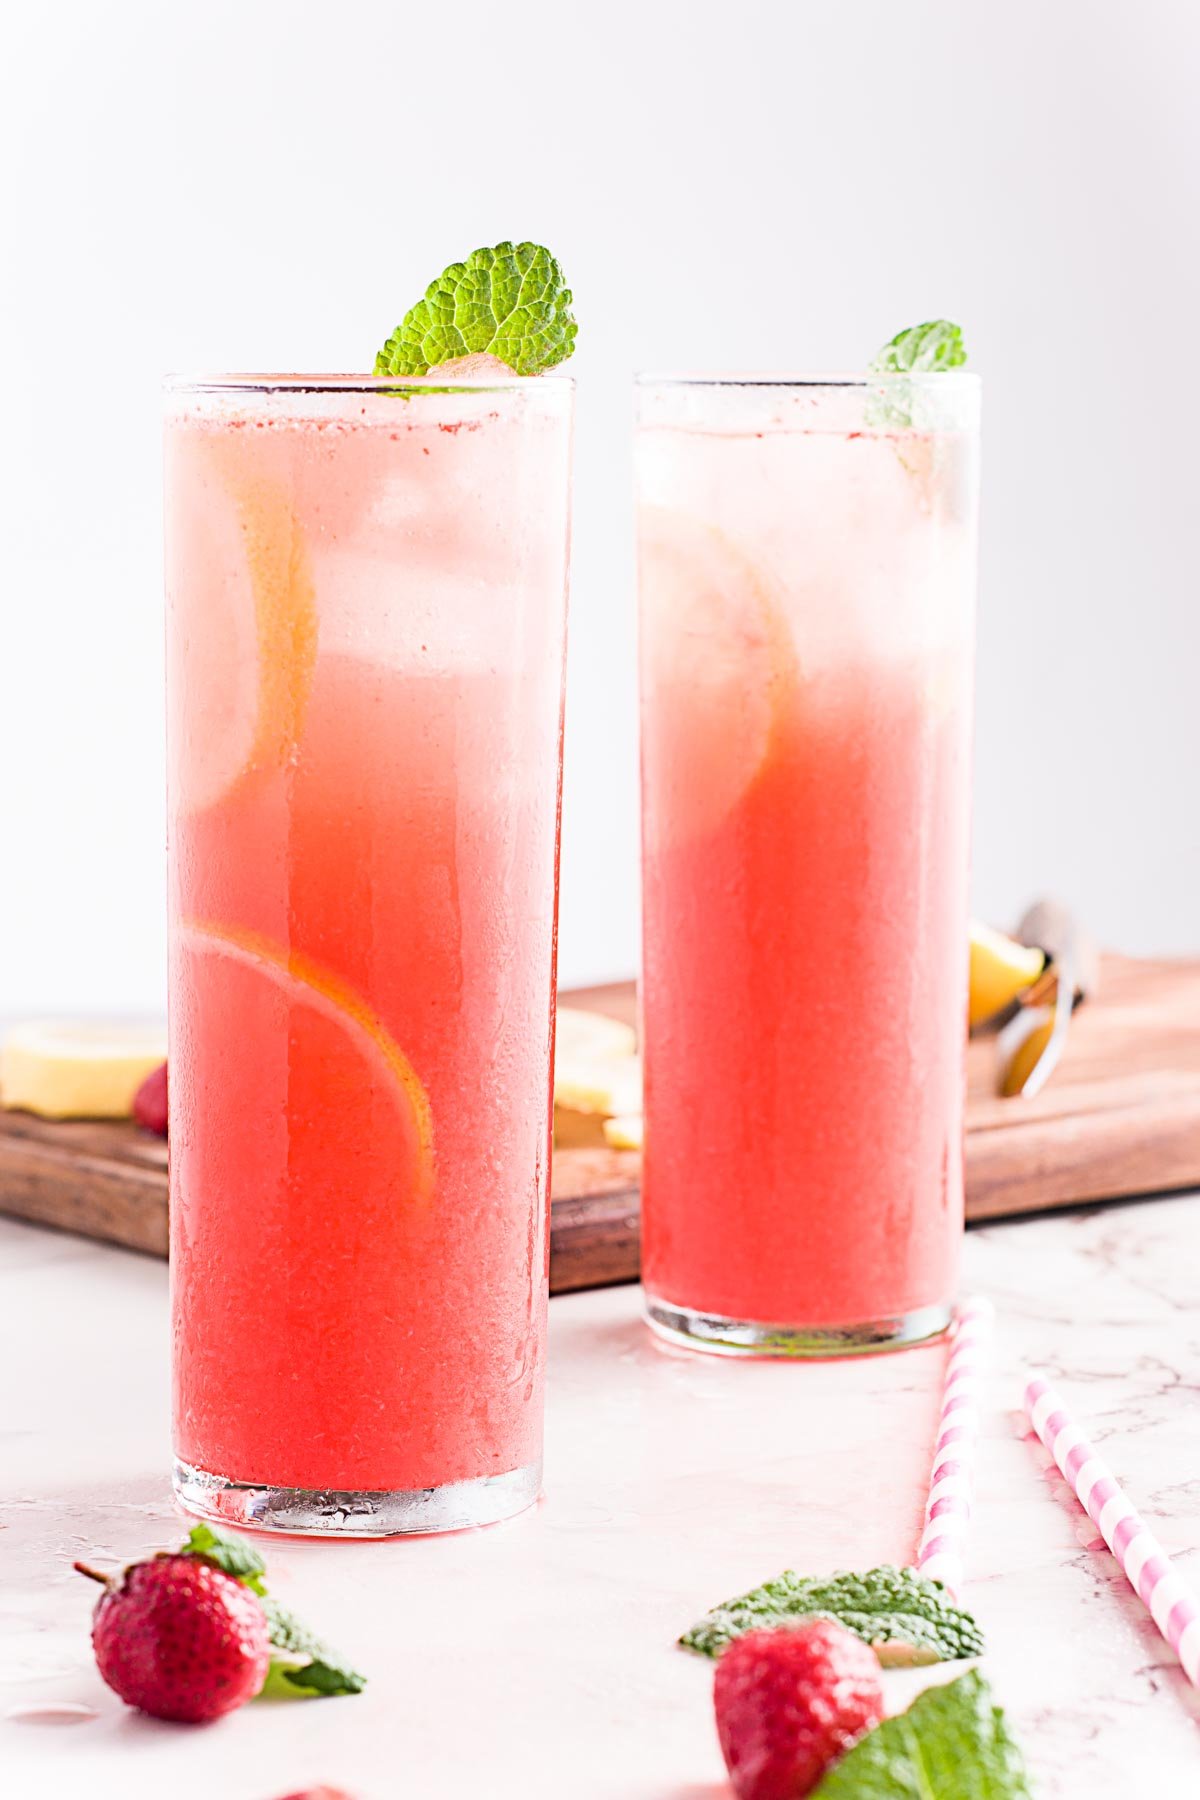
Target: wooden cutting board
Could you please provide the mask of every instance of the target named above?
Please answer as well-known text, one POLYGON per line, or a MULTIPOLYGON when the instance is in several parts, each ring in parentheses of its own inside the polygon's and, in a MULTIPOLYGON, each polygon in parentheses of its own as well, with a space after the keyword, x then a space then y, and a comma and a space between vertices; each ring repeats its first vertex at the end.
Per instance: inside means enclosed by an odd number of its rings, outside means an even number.
MULTIPOLYGON (((998 1098, 992 1093, 995 1041, 976 1039, 968 1048, 967 1215, 974 1221, 1032 1213, 1063 1205, 1200 1187, 1200 962, 1151 962, 1105 957, 1099 994, 1076 1013, 1064 1059, 1043 1092, 1032 1100, 998 1098)), ((49 1122, 25 1114, 0 1112, 0 1212, 164 1256, 167 1245, 166 1146, 129 1123, 49 1122)), ((603 1149, 570 1149, 555 1155, 551 1239, 552 1293, 637 1279, 639 1155, 603 1149)), ((564 1000, 633 1021, 636 1003, 632 983, 565 993, 564 1000)))

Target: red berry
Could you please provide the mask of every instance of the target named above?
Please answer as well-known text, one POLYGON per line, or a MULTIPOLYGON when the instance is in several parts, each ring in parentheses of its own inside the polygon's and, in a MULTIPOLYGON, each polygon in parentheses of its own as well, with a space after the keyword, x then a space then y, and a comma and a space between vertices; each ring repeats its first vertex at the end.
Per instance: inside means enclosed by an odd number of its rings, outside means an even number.
POLYGON ((799 1800, 816 1786, 827 1768, 883 1717, 882 1688, 877 1657, 863 1641, 833 1621, 814 1620, 798 1626, 750 1632, 735 1640, 719 1659, 715 1677, 714 1700, 719 1738, 729 1775, 739 1800, 799 1800))
POLYGON ((139 1125, 145 1129, 163 1137, 168 1136, 168 1084, 167 1063, 163 1064, 146 1076, 138 1089, 133 1102, 133 1115, 139 1125))
POLYGON ((355 1797, 342 1790, 324 1784, 290 1793, 281 1800, 355 1800, 355 1797))
POLYGON ((355 1800, 355 1797, 343 1790, 324 1785, 320 1785, 315 1787, 299 1790, 282 1797, 282 1800, 355 1800))
POLYGON ((270 1658, 267 1621, 257 1597, 248 1587, 209 1563, 189 1555, 169 1555, 131 1565, 118 1585, 109 1585, 96 1606, 91 1635, 99 1671, 108 1685, 132 1706, 160 1719, 200 1723, 213 1720, 235 1709, 262 1689, 270 1658))

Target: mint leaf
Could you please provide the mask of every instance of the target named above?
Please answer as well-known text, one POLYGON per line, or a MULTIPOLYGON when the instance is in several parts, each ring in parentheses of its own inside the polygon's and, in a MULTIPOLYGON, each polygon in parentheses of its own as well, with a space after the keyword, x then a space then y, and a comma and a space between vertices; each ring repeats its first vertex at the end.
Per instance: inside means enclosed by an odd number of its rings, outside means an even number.
POLYGON ((679 1640, 682 1646, 715 1658, 732 1640, 748 1630, 786 1625, 810 1617, 833 1618, 873 1647, 884 1665, 929 1663, 976 1655, 983 1650, 983 1636, 973 1616, 954 1605, 945 1586, 910 1569, 885 1565, 863 1573, 839 1572, 828 1578, 809 1578, 789 1570, 760 1586, 713 1609, 679 1640))
POLYGON ((366 1685, 366 1678, 355 1671, 334 1651, 274 1599, 265 1598, 262 1605, 268 1621, 269 1638, 273 1649, 281 1653, 272 1659, 268 1680, 281 1678, 293 1687, 312 1693, 326 1695, 360 1693, 366 1685))
POLYGON ((1032 1791, 1021 1752, 985 1679, 974 1670, 945 1685, 924 1691, 905 1713, 886 1720, 865 1736, 827 1773, 813 1793, 812 1800, 1031 1800, 1032 1791))
POLYGON ((968 361, 961 327, 947 320, 937 320, 905 329, 888 342, 870 364, 871 370, 879 372, 940 372, 962 366, 968 361))
POLYGON ((577 328, 571 309, 572 297, 556 260, 547 250, 532 243, 505 243, 476 250, 463 262, 453 264, 427 288, 424 298, 411 308, 374 360, 376 376, 424 375, 441 363, 469 354, 486 353, 495 356, 520 376, 534 375, 568 358, 573 349, 577 328))
POLYGON ((332 1664, 315 1658, 298 1669, 283 1668, 284 1679, 297 1688, 322 1695, 356 1694, 365 1688, 365 1678, 336 1661, 332 1664))
POLYGON ((271 1660, 263 1692, 278 1694, 292 1689, 314 1694, 351 1694, 361 1692, 366 1681, 280 1603, 266 1594, 265 1563, 256 1549, 245 1540, 209 1523, 193 1526, 182 1552, 208 1561, 251 1588, 258 1595, 267 1621, 270 1646, 280 1653, 271 1660))
POLYGON ((249 1587, 260 1596, 265 1594, 265 1563, 256 1549, 245 1540, 216 1526, 199 1523, 192 1528, 181 1553, 194 1555, 213 1564, 249 1587))

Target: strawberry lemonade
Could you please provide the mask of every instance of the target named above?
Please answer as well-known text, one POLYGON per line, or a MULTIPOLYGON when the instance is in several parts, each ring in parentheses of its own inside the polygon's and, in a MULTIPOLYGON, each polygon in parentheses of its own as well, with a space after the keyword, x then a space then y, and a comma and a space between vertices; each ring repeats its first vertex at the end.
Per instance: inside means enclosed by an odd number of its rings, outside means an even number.
POLYGON ((363 378, 244 379, 172 387, 166 433, 169 712, 171 1205, 177 1492, 192 1511, 277 1529, 378 1534, 487 1522, 527 1506, 539 1491, 547 1262, 550 1096, 572 384, 560 379, 388 384, 363 378))
POLYGON ((645 381, 640 388, 638 450, 643 743, 645 1152, 642 1267, 649 1320, 666 1335, 728 1353, 827 1354, 914 1341, 945 1328, 955 1285, 961 1225, 972 633, 975 590, 977 378, 956 373, 823 384, 787 381, 645 381))

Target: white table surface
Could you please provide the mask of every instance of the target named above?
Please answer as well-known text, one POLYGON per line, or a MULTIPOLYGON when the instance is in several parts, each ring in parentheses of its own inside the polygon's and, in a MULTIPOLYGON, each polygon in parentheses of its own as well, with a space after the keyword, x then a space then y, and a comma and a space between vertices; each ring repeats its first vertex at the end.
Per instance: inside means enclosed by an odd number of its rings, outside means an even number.
MULTIPOLYGON (((7 1800, 86 1795, 92 1800, 268 1800, 323 1779, 366 1799, 719 1800, 726 1792, 711 1720, 711 1666, 672 1647, 674 1636, 709 1605, 790 1565, 812 1573, 911 1557, 918 1532, 944 1349, 824 1366, 731 1363, 659 1349, 641 1325, 633 1287, 553 1300, 545 1500, 522 1518, 484 1532, 368 1545, 266 1541, 273 1587, 370 1675, 362 1697, 252 1705, 209 1729, 168 1726, 133 1715, 98 1680, 87 1637, 94 1590, 69 1569, 73 1556, 119 1562, 172 1542, 181 1530, 167 1490, 166 1268, 152 1260, 0 1220, 0 1790, 7 1800), (66 1704, 80 1710, 55 1723, 38 1711, 66 1704)), ((1017 1411, 1023 1370, 1050 1371, 1160 1538, 1200 1584, 1200 1196, 994 1226, 968 1236, 968 1283, 996 1299, 1001 1325, 966 1594, 989 1634, 988 1670, 1023 1739, 1043 1797, 1200 1792, 1200 1703, 1017 1411)), ((889 1675, 890 1704, 902 1705, 922 1676, 889 1675)))

